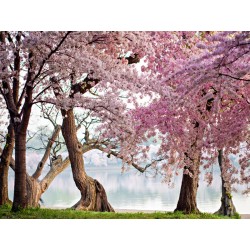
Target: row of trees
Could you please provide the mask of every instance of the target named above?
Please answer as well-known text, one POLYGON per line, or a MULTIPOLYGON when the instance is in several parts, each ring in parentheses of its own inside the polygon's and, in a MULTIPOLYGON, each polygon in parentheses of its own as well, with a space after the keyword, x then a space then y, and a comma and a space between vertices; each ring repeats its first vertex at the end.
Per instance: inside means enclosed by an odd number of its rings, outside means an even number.
POLYGON ((42 194, 57 175, 70 165, 75 183, 81 194, 81 199, 74 205, 75 209, 102 211, 114 211, 108 201, 103 185, 86 174, 82 155, 89 150, 97 149, 120 158, 141 172, 145 172, 150 168, 161 172, 165 176, 165 180, 170 182, 173 176, 183 169, 183 180, 179 199, 176 210, 188 212, 197 212, 196 198, 200 168, 202 164, 208 171, 207 178, 210 183, 212 176, 211 166, 219 159, 223 182, 223 195, 221 213, 230 215, 235 212, 231 197, 231 189, 233 182, 247 184, 249 180, 249 90, 249 60, 250 42, 249 32, 1 32, 0 39, 0 75, 1 107, 9 115, 8 131, 5 137, 5 144, 1 152, 0 173, 0 204, 8 203, 8 169, 10 165, 15 172, 14 198, 12 208, 13 212, 28 206, 37 206, 42 194), (44 155, 31 177, 26 170, 26 152, 27 132, 34 105, 42 106, 43 115, 53 123, 54 131, 47 143, 44 155), (69 156, 64 159, 53 150, 61 130, 69 156), (146 146, 145 142, 153 137, 157 138, 161 143, 159 151, 153 160, 148 157, 150 146, 146 146), (229 155, 239 153, 240 175, 237 175, 237 169, 230 163, 229 155), (84 127, 84 139, 81 143, 77 134, 78 113, 82 117, 80 122, 84 127), (46 163, 50 157, 50 170, 43 179, 39 179, 46 163), (54 119, 60 112, 62 119, 61 125, 54 119), (97 123, 94 130, 90 128, 93 123, 97 123), (146 107, 142 106, 143 100, 147 100, 146 107), (15 159, 11 157, 14 149, 15 159))
MULTIPOLYGON (((148 131, 149 126, 154 133, 156 127, 160 132, 162 143, 160 153, 169 159, 164 168, 170 177, 180 169, 184 169, 185 174, 183 178, 180 196, 176 210, 197 211, 196 199, 199 173, 201 165, 206 169, 208 182, 212 183, 212 167, 214 163, 219 163, 222 176, 222 204, 219 212, 228 215, 234 214, 235 210, 232 201, 231 188, 233 184, 249 184, 249 119, 250 115, 249 100, 249 60, 250 42, 249 32, 207 32, 200 35, 200 40, 191 56, 177 61, 181 67, 173 72, 167 67, 162 68, 161 74, 164 84, 158 85, 156 90, 161 97, 148 107, 135 110, 135 117, 142 121, 138 126, 138 133, 148 131), (238 155, 239 169, 230 162, 230 154, 238 155)), ((154 62, 150 69, 159 65, 154 62)), ((244 193, 250 192, 248 186, 244 193)), ((192 50, 193 46, 187 45, 192 50)), ((164 58, 159 59, 164 62, 164 58)))

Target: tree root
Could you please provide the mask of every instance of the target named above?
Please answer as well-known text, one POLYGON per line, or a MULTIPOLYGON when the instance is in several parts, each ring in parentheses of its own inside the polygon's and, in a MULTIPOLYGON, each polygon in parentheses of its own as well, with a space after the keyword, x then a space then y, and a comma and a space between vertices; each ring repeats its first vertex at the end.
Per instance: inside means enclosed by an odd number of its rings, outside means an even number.
POLYGON ((115 212, 113 208, 108 201, 106 193, 104 188, 101 183, 94 179, 90 178, 92 177, 88 177, 88 185, 85 197, 86 197, 84 200, 83 196, 74 206, 70 207, 77 210, 91 211, 110 212, 115 212))

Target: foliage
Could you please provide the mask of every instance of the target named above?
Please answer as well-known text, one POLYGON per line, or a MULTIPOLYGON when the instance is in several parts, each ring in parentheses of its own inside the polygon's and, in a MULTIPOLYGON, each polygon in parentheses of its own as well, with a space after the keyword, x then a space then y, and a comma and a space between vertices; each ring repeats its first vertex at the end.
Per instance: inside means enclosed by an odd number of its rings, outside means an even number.
MULTIPOLYGON (((246 184, 250 181, 249 162, 249 132, 250 102, 249 97, 250 86, 249 82, 250 38, 250 32, 212 32, 195 40, 191 34, 187 39, 189 51, 178 44, 178 55, 176 61, 171 58, 171 49, 166 57, 161 52, 159 57, 150 64, 146 70, 153 74, 159 75, 159 67, 161 68, 159 81, 154 87, 154 91, 159 97, 147 107, 138 108, 134 113, 137 129, 137 134, 141 134, 141 138, 147 139, 153 136, 158 136, 162 141, 159 153, 166 161, 161 163, 168 179, 177 174, 179 169, 191 165, 190 160, 195 159, 195 153, 190 146, 197 142, 197 149, 202 152, 201 163, 207 171, 206 179, 208 183, 212 183, 212 165, 217 162, 218 150, 224 149, 224 162, 222 174, 227 185, 234 184, 246 184), (237 155, 240 170, 229 160, 232 154, 237 155)), ((249 187, 244 192, 250 192, 249 187)), ((190 173, 187 168, 186 173, 190 173)))

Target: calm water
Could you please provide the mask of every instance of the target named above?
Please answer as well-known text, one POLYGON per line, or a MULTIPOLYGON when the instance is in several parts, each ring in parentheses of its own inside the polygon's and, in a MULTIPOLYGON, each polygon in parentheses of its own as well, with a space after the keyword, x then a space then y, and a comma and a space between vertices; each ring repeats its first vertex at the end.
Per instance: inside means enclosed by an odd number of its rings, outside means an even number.
MULTIPOLYGON (((122 174, 120 167, 113 167, 108 169, 107 167, 86 167, 87 173, 92 177, 100 181, 106 190, 109 201, 115 209, 127 209, 156 210, 173 211, 176 206, 180 190, 181 176, 175 179, 175 188, 169 188, 166 184, 162 183, 160 178, 149 178, 139 174, 132 169, 128 172, 122 174)), ((49 188, 42 197, 44 201, 44 206, 49 207, 70 207, 79 200, 80 196, 79 192, 75 186, 70 168, 68 168, 55 179, 49 188)), ((202 212, 214 212, 218 210, 220 206, 221 190, 221 184, 219 174, 216 174, 212 186, 207 186, 207 184, 200 180, 197 199, 198 207, 202 212)), ((240 213, 250 213, 250 197, 241 195, 240 193, 233 193, 233 200, 237 210, 240 213)), ((13 172, 10 170, 9 185, 10 198, 13 196, 13 185, 14 181, 13 172)), ((202 180, 205 176, 201 175, 200 179, 202 180)))

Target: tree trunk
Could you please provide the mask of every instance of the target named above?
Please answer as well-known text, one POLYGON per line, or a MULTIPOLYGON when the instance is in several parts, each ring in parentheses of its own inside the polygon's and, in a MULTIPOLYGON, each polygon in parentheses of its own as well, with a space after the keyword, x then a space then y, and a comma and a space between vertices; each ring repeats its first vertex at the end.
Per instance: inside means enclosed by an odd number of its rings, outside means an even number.
POLYGON ((114 212, 114 210, 107 200, 107 196, 104 188, 98 181, 93 179, 87 175, 84 168, 83 153, 83 149, 81 144, 77 138, 75 122, 74 116, 73 109, 71 109, 66 112, 62 111, 64 117, 62 127, 62 133, 65 140, 70 159, 73 176, 75 183, 81 194, 81 199, 72 207, 79 210, 102 211, 110 211, 114 212))
POLYGON ((26 130, 25 132, 21 131, 23 132, 15 132, 15 173, 14 194, 14 198, 13 202, 12 211, 17 211, 23 208, 27 207, 27 199, 26 178, 26 130))
POLYGON ((231 190, 229 186, 224 184, 226 184, 226 182, 224 179, 222 174, 223 170, 223 150, 219 150, 218 160, 221 172, 222 188, 222 192, 221 205, 220 209, 214 214, 219 214, 227 216, 232 216, 236 213, 236 209, 233 203, 232 199, 231 190))
POLYGON ((8 127, 8 133, 6 137, 6 143, 1 155, 0 160, 0 205, 9 204, 11 204, 11 201, 9 200, 8 191, 8 173, 10 162, 12 156, 14 145, 14 130, 12 125, 10 124, 8 127))
MULTIPOLYGON (((41 181, 34 177, 27 174, 26 175, 27 198, 27 206, 30 207, 39 207, 40 205, 41 197, 44 192, 48 189, 50 184, 55 178, 58 175, 66 169, 70 164, 69 158, 67 157, 62 161, 57 159, 62 157, 58 155, 58 158, 53 160, 52 162, 52 166, 49 171, 46 175, 41 181)), ((11 157, 10 165, 14 172, 15 172, 15 160, 11 157)))
POLYGON ((29 176, 28 175, 26 180, 27 182, 27 207, 33 207, 31 208, 40 207, 40 202, 39 204, 41 197, 42 193, 41 186, 40 182, 36 179, 32 177, 29 176))
POLYGON ((52 161, 52 165, 49 171, 44 178, 40 181, 36 178, 33 176, 28 176, 27 174, 27 199, 28 199, 27 203, 29 207, 40 207, 40 203, 42 194, 49 188, 49 186, 56 176, 62 172, 70 163, 68 157, 63 161, 61 160, 61 156, 57 158, 59 159, 55 159, 52 161))
POLYGON ((188 174, 183 173, 183 177, 181 187, 179 198, 175 211, 182 211, 185 213, 199 213, 197 206, 196 198, 197 194, 199 178, 199 165, 194 167, 192 168, 194 169, 189 169, 189 171, 192 175, 192 177, 188 174))
POLYGON ((199 138, 203 134, 199 135, 199 131, 202 129, 197 121, 193 123, 195 124, 194 128, 196 132, 196 135, 191 144, 189 151, 185 153, 186 160, 187 164, 184 168, 183 172, 183 176, 180 193, 178 202, 175 211, 182 211, 185 213, 199 213, 197 206, 196 198, 198 189, 199 181, 199 169, 200 165, 201 151, 199 147, 198 148, 199 138), (184 173, 188 170, 188 174, 184 173))

